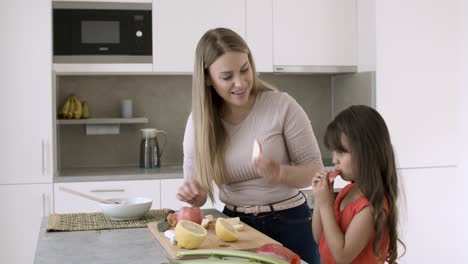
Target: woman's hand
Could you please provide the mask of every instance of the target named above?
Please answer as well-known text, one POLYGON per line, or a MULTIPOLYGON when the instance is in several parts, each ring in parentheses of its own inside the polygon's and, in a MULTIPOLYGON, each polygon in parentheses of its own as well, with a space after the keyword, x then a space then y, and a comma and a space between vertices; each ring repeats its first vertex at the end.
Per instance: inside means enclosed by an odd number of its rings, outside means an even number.
POLYGON ((269 183, 277 183, 281 182, 280 164, 277 162, 273 160, 266 157, 260 153, 258 157, 253 160, 253 166, 254 170, 257 175, 262 177, 269 183))
POLYGON ((181 187, 179 189, 177 194, 177 198, 181 201, 186 202, 194 206, 200 207, 201 206, 206 202, 207 196, 207 190, 202 187, 196 180, 188 180, 190 181, 185 181, 181 187))
POLYGON ((318 172, 314 177, 312 181, 312 184, 314 192, 314 199, 317 204, 321 205, 325 204, 329 204, 333 205, 334 199, 333 187, 333 183, 330 184, 329 180, 327 176, 327 172, 318 172))

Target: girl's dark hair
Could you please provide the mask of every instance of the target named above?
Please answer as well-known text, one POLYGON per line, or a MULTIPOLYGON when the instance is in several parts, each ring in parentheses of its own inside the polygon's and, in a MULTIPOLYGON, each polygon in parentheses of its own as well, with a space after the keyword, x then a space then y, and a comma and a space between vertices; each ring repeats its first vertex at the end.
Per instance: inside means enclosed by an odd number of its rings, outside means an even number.
POLYGON ((395 263, 398 256, 397 247, 397 243, 400 242, 405 250, 405 245, 398 237, 397 227, 398 223, 398 211, 396 203, 399 194, 398 187, 398 180, 394 153, 389 134, 385 121, 377 111, 370 107, 362 105, 354 105, 344 110, 328 125, 325 136, 325 145, 328 149, 343 152, 349 151, 344 148, 341 140, 342 134, 348 138, 355 182, 363 194, 370 202, 374 224, 375 238, 373 244, 373 250, 375 255, 385 260, 389 263, 395 263), (379 256, 381 241, 387 230, 389 237, 389 249, 388 256, 379 256), (388 203, 388 217, 384 209, 384 200, 386 196, 388 203))

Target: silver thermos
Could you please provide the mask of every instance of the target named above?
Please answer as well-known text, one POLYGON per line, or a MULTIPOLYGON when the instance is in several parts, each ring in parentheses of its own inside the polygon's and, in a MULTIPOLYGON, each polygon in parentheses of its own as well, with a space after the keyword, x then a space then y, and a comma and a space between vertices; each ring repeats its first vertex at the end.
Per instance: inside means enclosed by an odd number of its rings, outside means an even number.
POLYGON ((142 137, 140 145, 140 168, 146 168, 144 169, 153 168, 159 168, 161 165, 160 159, 162 154, 162 151, 165 145, 166 141, 166 132, 152 128, 144 128, 146 129, 141 129, 142 133, 142 137), (157 136, 158 133, 162 133, 164 136, 164 144, 161 149, 158 143, 157 136))

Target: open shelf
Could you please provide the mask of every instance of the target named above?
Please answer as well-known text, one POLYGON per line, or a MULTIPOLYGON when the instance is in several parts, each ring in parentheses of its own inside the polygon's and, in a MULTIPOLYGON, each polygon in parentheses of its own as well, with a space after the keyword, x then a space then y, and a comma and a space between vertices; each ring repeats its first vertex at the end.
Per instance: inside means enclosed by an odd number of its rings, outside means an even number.
POLYGON ((141 117, 137 118, 100 118, 78 119, 58 119, 57 122, 58 125, 92 125, 97 124, 95 125, 117 124, 141 124, 148 123, 148 118, 144 117, 141 117))

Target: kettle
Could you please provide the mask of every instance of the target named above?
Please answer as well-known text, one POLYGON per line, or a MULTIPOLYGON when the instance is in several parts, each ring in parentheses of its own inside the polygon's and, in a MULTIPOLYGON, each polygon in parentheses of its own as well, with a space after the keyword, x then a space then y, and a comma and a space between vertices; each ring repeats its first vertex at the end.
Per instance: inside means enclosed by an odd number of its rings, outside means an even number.
POLYGON ((141 129, 142 133, 142 137, 140 145, 140 168, 159 168, 161 164, 160 165, 160 160, 162 153, 167 141, 167 135, 165 131, 152 128, 145 128, 141 129), (160 133, 164 135, 164 143, 161 149, 158 143, 157 136, 160 133))

